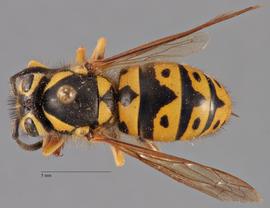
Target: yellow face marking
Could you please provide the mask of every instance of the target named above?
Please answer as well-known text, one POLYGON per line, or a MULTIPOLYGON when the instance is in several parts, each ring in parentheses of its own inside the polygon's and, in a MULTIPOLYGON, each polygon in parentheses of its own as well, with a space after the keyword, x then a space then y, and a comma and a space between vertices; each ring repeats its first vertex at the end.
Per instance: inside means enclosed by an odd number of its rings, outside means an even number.
POLYGON ((27 92, 24 91, 22 87, 23 81, 24 80, 21 80, 18 86, 18 92, 22 95, 26 96, 30 96, 35 90, 39 85, 40 81, 44 75, 44 74, 39 73, 35 73, 34 75, 33 73, 34 77, 30 88, 27 92))
POLYGON ((86 127, 82 127, 76 128, 75 132, 74 130, 74 135, 80 137, 82 137, 89 133, 90 129, 89 126, 84 126, 86 127))
POLYGON ((182 86, 179 70, 178 64, 160 63, 154 65, 156 79, 160 81, 160 85, 164 85, 173 91, 177 97, 176 99, 167 105, 163 106, 156 115, 154 122, 153 137, 155 141, 157 137, 159 141, 174 141, 177 133, 180 115, 181 113, 180 109, 182 102, 181 96, 182 86), (161 126, 162 116, 168 120, 168 127, 161 126), (164 70, 169 71, 169 77, 163 75, 164 70))
POLYGON ((210 90, 207 79, 202 71, 196 68, 189 65, 184 65, 188 72, 189 77, 190 77, 193 89, 197 91, 201 94, 202 94, 205 99, 204 103, 203 103, 199 106, 194 108, 192 112, 191 117, 189 121, 188 126, 185 132, 182 136, 181 140, 189 140, 200 135, 204 128, 207 122, 210 108, 210 98, 211 100, 210 90), (196 125, 196 121, 200 121, 198 122, 197 123, 199 124, 197 128, 195 128, 196 125))
POLYGON ((61 71, 63 72, 59 72, 54 75, 53 76, 47 85, 45 89, 45 91, 52 87, 61 80, 69 76, 73 75, 74 74, 70 71, 61 71))
POLYGON ((35 60, 30 60, 27 65, 27 67, 30 67, 28 68, 32 67, 36 67, 49 68, 47 66, 35 60))
POLYGON ((98 76, 96 77, 98 88, 98 93, 100 97, 104 96, 106 92, 110 89, 112 85, 111 84, 108 80, 100 76, 98 76))
POLYGON ((66 123, 65 123, 54 116, 50 114, 45 111, 44 112, 44 113, 46 117, 51 123, 53 126, 55 130, 62 132, 66 131, 67 132, 72 132, 75 128, 75 127, 66 123))
POLYGON ((99 104, 99 110, 98 121, 99 125, 100 125, 106 122, 112 117, 112 113, 108 107, 105 102, 101 101, 99 104))
POLYGON ((33 120, 31 121, 33 121, 39 136, 43 136, 47 134, 47 132, 43 127, 43 126, 35 116, 31 113, 27 113, 20 121, 20 127, 26 134, 27 132, 25 128, 25 125, 24 124, 26 119, 29 118, 33 120))
POLYGON ((131 135, 138 135, 138 120, 139 112, 140 100, 139 71, 139 66, 133 66, 129 68, 125 74, 122 74, 119 83, 119 91, 123 88, 128 85, 134 92, 138 94, 138 96, 127 106, 123 106, 119 101, 118 105, 119 111, 120 122, 125 122, 126 125, 128 129, 128 133, 131 135))

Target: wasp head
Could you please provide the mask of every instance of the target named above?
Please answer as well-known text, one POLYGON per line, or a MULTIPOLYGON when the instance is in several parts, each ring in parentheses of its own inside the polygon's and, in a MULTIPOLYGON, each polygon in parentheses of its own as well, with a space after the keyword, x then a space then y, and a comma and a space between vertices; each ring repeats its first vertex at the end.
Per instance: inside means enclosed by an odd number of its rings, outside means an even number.
POLYGON ((14 139, 18 139, 19 135, 19 128, 28 135, 33 137, 40 136, 44 136, 48 130, 48 124, 45 117, 42 112, 42 94, 48 80, 47 76, 50 70, 42 67, 30 67, 32 68, 27 68, 16 74, 10 78, 10 82, 12 89, 11 95, 9 101, 10 107, 11 105, 10 112, 11 118, 14 122, 12 135, 14 139))

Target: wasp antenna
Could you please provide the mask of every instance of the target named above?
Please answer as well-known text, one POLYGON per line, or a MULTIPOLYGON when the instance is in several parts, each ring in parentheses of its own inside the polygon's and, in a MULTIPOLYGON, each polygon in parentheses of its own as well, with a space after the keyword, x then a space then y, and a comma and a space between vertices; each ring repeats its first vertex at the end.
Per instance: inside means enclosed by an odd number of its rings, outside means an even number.
POLYGON ((15 138, 16 143, 24 150, 29 151, 34 151, 40 149, 42 146, 43 142, 42 140, 32 144, 27 144, 23 142, 18 138, 15 138))
POLYGON ((236 117, 239 118, 241 117, 237 114, 233 112, 231 114, 236 117))

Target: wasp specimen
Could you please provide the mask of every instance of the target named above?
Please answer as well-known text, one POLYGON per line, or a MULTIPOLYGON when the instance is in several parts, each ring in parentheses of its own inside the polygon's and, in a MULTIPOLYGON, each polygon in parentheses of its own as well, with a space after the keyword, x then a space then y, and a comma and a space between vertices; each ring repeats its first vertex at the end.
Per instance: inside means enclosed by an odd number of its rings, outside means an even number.
POLYGON ((131 156, 176 180, 220 200, 229 201, 254 202, 260 200, 260 196, 253 187, 236 177, 222 171, 187 160, 160 152, 154 141, 171 142, 179 140, 190 140, 216 132, 227 122, 232 114, 232 104, 230 96, 224 87, 218 81, 196 68, 189 65, 179 64, 173 61, 199 51, 206 47, 208 40, 208 35, 200 30, 255 9, 259 6, 253 6, 238 11, 230 12, 218 16, 205 23, 186 31, 148 43, 108 58, 104 58, 106 38, 100 38, 91 57, 87 60, 85 49, 80 47, 76 53, 76 63, 69 66, 53 69, 33 60, 28 63, 28 67, 10 78, 13 95, 12 99, 13 137, 20 147, 26 150, 36 150, 41 148, 44 156, 54 155, 59 156, 66 140, 73 136, 93 142, 107 143, 111 146, 116 165, 120 166, 124 165, 124 153, 131 156), (32 137, 41 137, 40 141, 29 144, 19 139, 21 131, 32 137), (123 140, 127 137, 131 137, 137 144, 123 140))

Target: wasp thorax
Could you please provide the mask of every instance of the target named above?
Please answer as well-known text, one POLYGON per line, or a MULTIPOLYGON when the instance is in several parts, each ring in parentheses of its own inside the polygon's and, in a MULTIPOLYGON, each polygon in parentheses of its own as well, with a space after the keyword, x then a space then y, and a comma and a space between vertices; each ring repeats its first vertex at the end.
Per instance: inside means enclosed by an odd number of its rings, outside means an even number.
POLYGON ((60 87, 57 92, 57 96, 61 103, 66 104, 71 104, 69 103, 73 102, 76 97, 77 93, 76 91, 72 86, 68 85, 64 85, 60 87))

